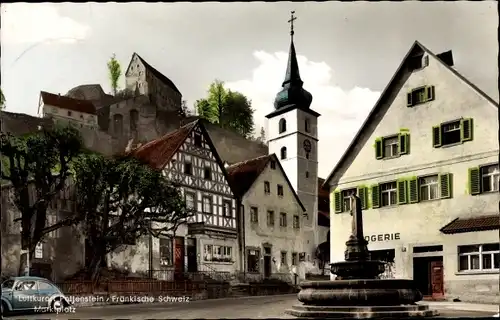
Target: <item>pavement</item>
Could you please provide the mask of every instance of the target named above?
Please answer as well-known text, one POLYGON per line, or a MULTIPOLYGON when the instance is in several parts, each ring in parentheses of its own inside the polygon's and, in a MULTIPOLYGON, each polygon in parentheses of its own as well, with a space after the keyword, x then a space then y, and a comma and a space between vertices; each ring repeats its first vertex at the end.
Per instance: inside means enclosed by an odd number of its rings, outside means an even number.
MULTIPOLYGON (((57 314, 53 313, 47 314, 38 313, 34 314, 13 315, 6 318, 13 319, 55 319, 59 320, 74 319, 143 319, 186 319, 203 318, 207 319, 230 318, 248 318, 257 319, 272 318, 291 319, 295 317, 283 314, 285 310, 298 303, 296 299, 296 294, 285 295, 253 297, 230 298, 209 300, 185 301, 170 302, 166 301, 150 303, 88 307, 80 307, 57 314)), ((447 302, 422 302, 440 311, 440 317, 491 317, 498 312, 498 306, 447 302)))

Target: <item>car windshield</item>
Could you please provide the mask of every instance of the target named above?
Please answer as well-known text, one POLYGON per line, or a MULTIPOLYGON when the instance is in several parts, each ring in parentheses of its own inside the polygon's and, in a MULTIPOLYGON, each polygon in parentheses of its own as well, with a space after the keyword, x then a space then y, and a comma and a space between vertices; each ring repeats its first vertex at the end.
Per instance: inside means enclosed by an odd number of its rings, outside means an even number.
POLYGON ((12 288, 14 284, 14 280, 7 280, 2 283, 2 288, 11 289, 12 289, 12 288))

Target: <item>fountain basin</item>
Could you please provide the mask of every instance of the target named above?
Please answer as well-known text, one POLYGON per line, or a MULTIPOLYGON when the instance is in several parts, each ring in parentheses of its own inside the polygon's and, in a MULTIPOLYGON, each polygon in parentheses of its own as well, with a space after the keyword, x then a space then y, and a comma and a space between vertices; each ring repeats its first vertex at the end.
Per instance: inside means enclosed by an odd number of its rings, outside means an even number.
POLYGON ((331 265, 331 273, 335 274, 343 279, 373 279, 377 276, 385 271, 385 262, 373 260, 350 260, 333 263, 331 265))
POLYGON ((413 280, 401 279, 352 279, 350 280, 320 281, 308 281, 301 283, 301 290, 298 294, 298 300, 306 305, 339 306, 393 306, 409 304, 413 304, 418 301, 422 300, 422 295, 418 289, 414 286, 413 280))
POLYGON ((428 306, 422 305, 415 305, 393 306, 386 307, 382 306, 328 306, 310 306, 298 305, 286 311, 287 314, 301 318, 341 319, 350 318, 358 319, 365 318, 373 318, 400 319, 404 317, 411 317, 420 318, 437 316, 438 312, 435 310, 430 310, 428 306))

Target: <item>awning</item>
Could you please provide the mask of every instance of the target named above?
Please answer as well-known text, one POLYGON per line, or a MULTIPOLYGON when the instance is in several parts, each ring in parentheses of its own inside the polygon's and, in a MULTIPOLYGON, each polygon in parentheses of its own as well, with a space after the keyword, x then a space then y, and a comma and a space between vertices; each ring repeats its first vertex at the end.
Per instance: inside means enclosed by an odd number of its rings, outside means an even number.
POLYGON ((495 230, 500 229, 500 215, 489 215, 485 216, 481 216, 472 218, 457 218, 446 225, 439 230, 445 234, 451 234, 471 232, 478 231, 482 231, 495 230))

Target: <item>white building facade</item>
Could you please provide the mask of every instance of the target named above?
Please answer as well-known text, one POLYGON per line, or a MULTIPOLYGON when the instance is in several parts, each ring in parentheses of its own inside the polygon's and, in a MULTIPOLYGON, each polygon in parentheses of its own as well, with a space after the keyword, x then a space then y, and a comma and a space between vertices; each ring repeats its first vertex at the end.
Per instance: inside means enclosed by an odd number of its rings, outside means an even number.
POLYGON ((373 257, 391 262, 386 277, 413 278, 425 297, 499 303, 499 230, 498 205, 499 201, 498 138, 498 104, 454 70, 451 51, 436 55, 417 42, 413 46, 346 152, 325 182, 330 189, 331 217, 331 261, 342 261, 351 221, 347 199, 354 192, 362 199, 364 232, 373 257))

